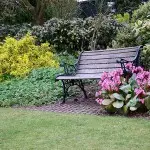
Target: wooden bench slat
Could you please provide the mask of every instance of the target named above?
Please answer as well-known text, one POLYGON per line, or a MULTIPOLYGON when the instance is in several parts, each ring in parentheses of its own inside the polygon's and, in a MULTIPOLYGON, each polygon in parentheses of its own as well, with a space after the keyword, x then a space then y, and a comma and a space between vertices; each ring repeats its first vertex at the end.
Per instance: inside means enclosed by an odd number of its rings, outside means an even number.
MULTIPOLYGON (((86 52, 83 53, 82 56, 88 56, 101 55, 110 55, 110 51, 106 50, 107 51, 101 52, 96 51, 91 53, 90 51, 90 53, 86 52)), ((132 49, 128 51, 126 50, 122 51, 124 50, 118 51, 112 51, 111 54, 119 54, 117 53, 121 54, 119 53, 123 54, 132 52, 136 53, 136 50, 132 49)))
MULTIPOLYGON (((81 69, 76 72, 78 73, 89 74, 98 73, 109 72, 114 70, 117 68, 104 68, 106 69, 103 68, 101 69, 81 69)), ((118 69, 119 69, 119 68, 118 67, 118 69)))
POLYGON ((137 54, 135 52, 131 52, 129 53, 123 53, 115 54, 101 55, 96 55, 92 56, 88 55, 90 56, 86 55, 88 56, 82 55, 81 56, 81 60, 92 60, 95 59, 93 60, 100 59, 109 59, 116 58, 114 59, 123 58, 128 57, 126 58, 131 57, 133 57, 137 54))
POLYGON ((101 52, 99 53, 103 52, 110 51, 108 52, 117 51, 122 51, 126 50, 124 51, 136 50, 140 47, 138 46, 134 47, 130 47, 122 48, 110 49, 98 50, 84 51, 84 53, 90 53, 97 52, 101 52))
MULTIPOLYGON (((79 65, 82 64, 105 64, 116 63, 116 60, 120 60, 120 58, 116 59, 117 58, 114 58, 110 59, 105 59, 91 60, 85 60, 87 59, 83 60, 80 60, 79 65)), ((129 58, 121 57, 124 58, 129 61, 131 61, 136 57, 127 57, 129 58)))
POLYGON ((120 66, 120 64, 118 63, 113 63, 109 64, 82 64, 84 65, 80 64, 78 67, 78 69, 96 69, 105 68, 103 69, 108 68, 119 68, 120 66))
POLYGON ((63 80, 74 79, 100 79, 101 75, 102 74, 75 74, 77 75, 67 76, 59 76, 55 79, 59 80, 63 80))

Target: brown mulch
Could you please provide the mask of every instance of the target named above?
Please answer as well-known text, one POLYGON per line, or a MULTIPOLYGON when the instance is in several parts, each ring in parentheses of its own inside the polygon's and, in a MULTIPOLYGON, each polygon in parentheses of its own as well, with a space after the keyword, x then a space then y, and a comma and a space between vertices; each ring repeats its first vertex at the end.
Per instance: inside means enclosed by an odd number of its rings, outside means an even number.
MULTIPOLYGON (((86 90, 88 94, 88 99, 84 99, 81 91, 77 90, 75 96, 68 99, 67 99, 65 104, 61 104, 61 101, 58 101, 53 104, 40 106, 25 107, 22 109, 31 110, 45 111, 50 112, 67 113, 76 114, 82 114, 97 115, 101 115, 106 116, 110 115, 105 111, 103 107, 102 107, 98 104, 95 101, 95 97, 94 95, 96 91, 95 86, 90 86, 89 88, 89 84, 87 88, 86 86, 86 90)), ((130 114, 126 117, 135 118, 143 118, 150 119, 150 114, 146 113, 136 113, 138 112, 130 114)), ((113 116, 120 116, 117 114, 113 114, 113 116)))
POLYGON ((82 101, 78 100, 76 102, 76 98, 75 100, 67 100, 65 104, 61 104, 61 102, 57 102, 53 104, 40 106, 41 107, 32 106, 34 107, 27 107, 24 109, 35 110, 48 111, 52 112, 67 113, 85 114, 91 114, 96 115, 100 114, 100 113, 103 109, 97 104, 96 103, 91 101, 92 100, 86 100, 82 101))

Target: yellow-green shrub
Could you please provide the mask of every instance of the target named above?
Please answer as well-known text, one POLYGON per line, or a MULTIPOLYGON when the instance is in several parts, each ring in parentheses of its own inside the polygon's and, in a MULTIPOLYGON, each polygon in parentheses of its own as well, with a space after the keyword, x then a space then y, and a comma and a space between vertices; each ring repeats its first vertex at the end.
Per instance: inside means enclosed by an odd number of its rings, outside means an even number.
POLYGON ((58 67, 58 62, 55 58, 54 54, 52 53, 53 47, 48 45, 50 44, 48 43, 44 43, 40 45, 37 46, 35 43, 36 41, 35 37, 32 36, 28 34, 19 40, 17 40, 11 37, 8 37, 6 38, 4 43, 1 43, 0 48, 0 75, 1 77, 6 74, 16 76, 24 76, 29 73, 32 69, 42 67, 58 67))

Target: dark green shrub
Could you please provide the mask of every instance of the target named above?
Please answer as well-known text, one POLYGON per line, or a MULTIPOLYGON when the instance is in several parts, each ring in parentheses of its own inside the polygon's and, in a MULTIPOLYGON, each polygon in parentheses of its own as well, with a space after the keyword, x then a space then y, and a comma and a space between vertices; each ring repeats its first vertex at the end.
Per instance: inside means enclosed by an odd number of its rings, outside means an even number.
POLYGON ((19 1, 13 0, 1 0, 0 3, 0 24, 18 24, 25 23, 29 22, 28 23, 32 21, 32 17, 30 9, 26 4, 28 4, 28 1, 26 0, 27 1, 17 0, 19 1))
POLYGON ((60 99, 62 97, 62 93, 61 82, 55 82, 55 77, 62 71, 61 69, 49 68, 40 68, 42 69, 33 70, 29 75, 29 76, 23 79, 18 79, 4 82, 0 83, 0 106, 4 107, 5 106, 12 106, 17 105, 22 106, 31 105, 35 105, 39 106, 39 105, 51 103, 55 101, 60 99))
POLYGON ((54 18, 45 22, 43 26, 32 26, 27 24, 20 26, 16 29, 15 26, 10 26, 10 30, 12 28, 14 32, 12 33, 6 28, 2 28, 2 32, 6 33, 1 35, 3 35, 2 40, 8 34, 9 34, 14 37, 14 34, 17 39, 20 39, 22 37, 28 32, 37 37, 37 40, 39 44, 47 41, 51 44, 53 44, 55 48, 58 53, 66 51, 69 53, 73 53, 74 55, 77 51, 88 50, 89 50, 94 47, 91 46, 92 42, 90 41, 96 41, 95 49, 96 48, 105 48, 110 45, 110 44, 116 33, 116 26, 115 22, 110 18, 112 17, 107 17, 102 15, 95 18, 88 18, 84 20, 82 19, 76 19, 70 20, 58 19, 54 18))
POLYGON ((134 31, 132 26, 128 25, 123 27, 122 26, 119 30, 118 28, 118 32, 115 38, 112 43, 112 44, 114 48, 125 47, 135 46, 138 45, 137 38, 135 35, 135 31, 134 31))
POLYGON ((142 53, 142 58, 141 56, 142 64, 147 70, 150 70, 150 45, 145 45, 147 46, 144 46, 142 53))
POLYGON ((141 2, 141 0, 115 0, 117 12, 120 13, 131 12, 136 9, 137 9, 139 5, 141 2))
POLYGON ((18 34, 17 38, 18 37, 22 37, 28 32, 31 27, 31 24, 25 24, 27 23, 23 24, 19 24, 11 25, 1 24, 0 27, 0 41, 3 41, 4 40, 7 35, 8 37, 8 35, 12 37, 16 36, 17 32, 18 34))
POLYGON ((91 42, 90 47, 91 45, 91 49, 102 49, 100 48, 104 49, 108 47, 108 46, 111 47, 112 45, 111 46, 111 41, 113 40, 116 35, 117 27, 118 29, 119 24, 115 23, 117 22, 113 20, 111 16, 107 15, 109 16, 102 15, 104 14, 99 14, 93 21, 92 27, 91 31, 92 29, 92 37, 89 42, 91 42))
POLYGON ((50 3, 45 10, 45 16, 46 20, 48 20, 55 17, 57 18, 66 19, 72 19, 74 16, 75 18, 75 16, 77 9, 78 5, 76 0, 60 0, 62 1, 58 0, 54 0, 56 1, 51 1, 50 3))

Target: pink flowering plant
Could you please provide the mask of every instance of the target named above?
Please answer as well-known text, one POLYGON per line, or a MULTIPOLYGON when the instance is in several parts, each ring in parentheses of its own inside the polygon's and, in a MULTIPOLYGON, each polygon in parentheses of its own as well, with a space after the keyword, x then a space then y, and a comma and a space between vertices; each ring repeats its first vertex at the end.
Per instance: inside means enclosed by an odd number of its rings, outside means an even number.
POLYGON ((100 81, 99 82, 99 90, 96 94, 97 100, 96 98, 97 103, 104 106, 109 112, 116 112, 120 111, 126 114, 130 111, 134 111, 143 106, 147 108, 148 109, 150 109, 150 72, 142 70, 144 69, 142 68, 133 66, 131 62, 125 65, 131 75, 124 78, 122 69, 119 69, 109 73, 104 72, 101 77, 100 81))

